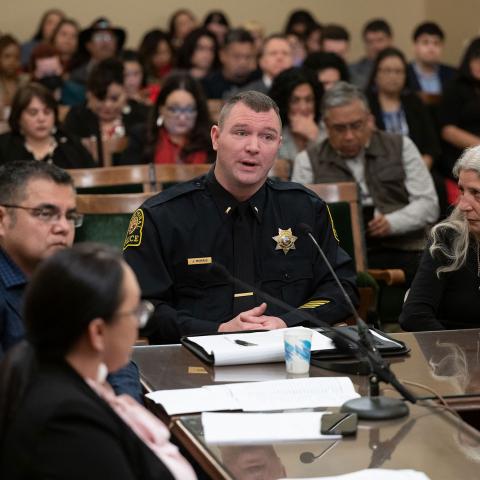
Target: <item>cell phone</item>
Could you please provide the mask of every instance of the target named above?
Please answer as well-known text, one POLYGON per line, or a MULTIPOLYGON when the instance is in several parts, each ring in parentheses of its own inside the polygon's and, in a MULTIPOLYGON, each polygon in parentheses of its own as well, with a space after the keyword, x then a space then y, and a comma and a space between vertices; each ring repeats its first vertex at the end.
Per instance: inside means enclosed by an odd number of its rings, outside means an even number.
POLYGON ((322 415, 321 419, 321 434, 328 435, 339 435, 346 436, 355 435, 357 430, 358 418, 356 413, 330 413, 322 415))

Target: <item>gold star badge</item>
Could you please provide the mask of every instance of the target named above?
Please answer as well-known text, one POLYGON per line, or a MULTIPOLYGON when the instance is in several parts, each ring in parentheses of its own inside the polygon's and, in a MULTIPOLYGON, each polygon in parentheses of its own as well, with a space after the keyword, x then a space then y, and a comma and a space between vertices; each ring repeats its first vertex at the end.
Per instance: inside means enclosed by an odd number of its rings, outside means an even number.
POLYGON ((295 242, 298 237, 294 236, 291 228, 284 230, 279 228, 278 231, 279 232, 277 236, 272 237, 277 244, 275 250, 283 250, 284 254, 286 255, 290 249, 295 250, 295 242))

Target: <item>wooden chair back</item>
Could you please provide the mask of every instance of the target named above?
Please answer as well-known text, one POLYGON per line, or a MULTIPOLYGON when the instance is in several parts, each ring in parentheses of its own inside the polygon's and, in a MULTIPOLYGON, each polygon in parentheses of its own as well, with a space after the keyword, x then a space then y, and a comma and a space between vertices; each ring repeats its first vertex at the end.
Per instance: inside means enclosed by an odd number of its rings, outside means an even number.
MULTIPOLYGON (((341 182, 337 183, 330 183, 306 185, 306 187, 318 194, 327 204, 348 203, 350 214, 350 218, 346 220, 350 222, 351 235, 353 242, 353 251, 353 255, 357 272, 362 272, 366 270, 366 254, 364 240, 361 223, 361 213, 359 205, 359 197, 357 184, 353 182, 341 182)), ((336 218, 334 223, 339 223, 342 219, 336 218)))

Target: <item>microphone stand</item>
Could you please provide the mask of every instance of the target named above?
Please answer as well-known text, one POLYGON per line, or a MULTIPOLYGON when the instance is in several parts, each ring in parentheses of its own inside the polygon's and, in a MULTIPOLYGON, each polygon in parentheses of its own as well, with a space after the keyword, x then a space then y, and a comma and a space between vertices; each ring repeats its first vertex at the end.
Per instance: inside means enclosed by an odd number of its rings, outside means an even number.
MULTIPOLYGON (((355 355, 360 360, 369 365, 370 369, 370 397, 364 397, 346 402, 342 407, 342 411, 356 413, 360 419, 385 419, 396 418, 407 415, 409 411, 408 407, 402 400, 379 396, 378 383, 379 379, 391 384, 406 399, 415 404, 416 398, 398 381, 372 343, 370 347, 365 346, 362 340, 358 340, 350 332, 335 329, 327 323, 318 319, 306 312, 299 310, 243 281, 231 275, 225 267, 214 261, 210 266, 210 273, 221 276, 245 291, 252 291, 256 296, 289 312, 296 312, 299 317, 309 322, 320 324, 329 335, 336 348, 340 351, 355 355), (365 400, 357 407, 349 402, 365 400)), ((361 320, 368 334, 362 333, 359 338, 372 338, 365 321, 361 320)), ((352 307, 355 317, 359 318, 357 313, 342 285, 342 290, 348 298, 349 303, 352 307)), ((334 277, 341 284, 334 271, 334 277)), ((328 261, 327 264, 333 270, 328 261)))
MULTIPOLYGON (((298 228, 309 237, 317 249, 343 294, 355 319, 360 340, 355 342, 354 353, 361 362, 366 361, 370 368, 369 383, 369 396, 355 399, 348 401, 342 405, 341 411, 357 414, 359 418, 373 420, 398 418, 408 415, 409 409, 405 402, 399 399, 391 398, 380 395, 379 386, 380 381, 390 384, 406 399, 413 403, 417 402, 415 396, 399 382, 375 346, 373 338, 368 327, 358 314, 349 296, 345 290, 328 259, 313 235, 311 227, 305 224, 300 224, 298 228)), ((344 338, 339 341, 339 332, 335 331, 337 342, 345 349, 345 343, 344 338)))

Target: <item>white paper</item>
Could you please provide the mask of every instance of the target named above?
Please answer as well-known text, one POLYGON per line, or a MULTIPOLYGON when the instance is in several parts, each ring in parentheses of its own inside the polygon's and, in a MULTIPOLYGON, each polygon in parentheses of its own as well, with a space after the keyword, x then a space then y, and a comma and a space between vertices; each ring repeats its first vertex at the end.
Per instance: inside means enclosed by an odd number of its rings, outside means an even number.
POLYGON ((340 439, 341 435, 321 435, 320 430, 320 423, 323 412, 274 413, 211 413, 202 413, 202 421, 204 436, 207 443, 224 444, 250 444, 275 443, 288 441, 317 440, 333 440, 340 439))
MULTIPOLYGON (((310 480, 431 480, 422 472, 411 470, 402 470, 380 469, 367 469, 337 476, 319 477, 310 477, 310 480)), ((282 480, 305 480, 305 478, 290 478, 279 479, 282 480)))
POLYGON ((146 396, 158 404, 162 405, 168 415, 175 415, 179 414, 223 410, 238 410, 240 407, 232 395, 230 391, 222 386, 212 386, 208 388, 204 387, 200 388, 184 389, 166 390, 149 393, 146 396))
MULTIPOLYGON (((285 329, 277 329, 264 332, 245 333, 237 334, 213 335, 190 337, 188 339, 198 344, 209 354, 214 354, 214 364, 217 366, 228 365, 235 365, 255 363, 264 363, 284 361, 284 342, 283 337, 285 329), (236 340, 245 341, 256 345, 246 346, 235 343, 236 340)), ((335 348, 331 340, 324 335, 312 329, 312 343, 311 350, 330 350, 335 348)), ((288 330, 303 329, 306 327, 292 327, 288 330)))
POLYGON ((352 381, 347 377, 314 377, 312 378, 304 378, 224 385, 229 389, 243 411, 263 411, 306 408, 341 406, 346 401, 359 397, 354 388, 352 381))
POLYGON ((346 401, 360 396, 355 392, 352 381, 347 377, 315 377, 311 378, 290 379, 261 382, 254 382, 207 386, 191 389, 182 389, 158 391, 147 394, 147 397, 163 407, 169 415, 188 413, 227 410, 261 411, 340 406, 346 401))
POLYGON ((402 347, 402 345, 401 344, 382 335, 372 329, 370 329, 370 333, 374 336, 385 342, 389 342, 393 344, 398 347, 402 347))
POLYGON ((274 380, 287 379, 287 375, 285 365, 277 363, 278 364, 267 365, 263 364, 257 365, 253 364, 249 365, 235 366, 214 366, 214 381, 217 382, 227 383, 240 382, 253 382, 274 380))

